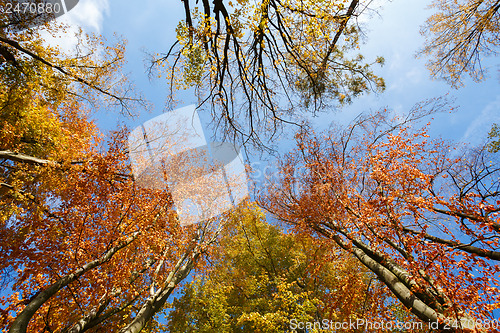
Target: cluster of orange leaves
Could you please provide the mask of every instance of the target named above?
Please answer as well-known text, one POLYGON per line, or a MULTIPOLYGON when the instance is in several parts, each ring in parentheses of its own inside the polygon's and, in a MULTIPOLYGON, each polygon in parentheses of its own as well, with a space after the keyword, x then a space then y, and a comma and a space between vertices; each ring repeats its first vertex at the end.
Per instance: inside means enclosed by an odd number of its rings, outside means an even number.
POLYGON ((498 193, 488 192, 487 187, 498 185, 498 169, 488 174, 485 169, 469 182, 485 185, 465 189, 468 172, 476 166, 470 162, 474 159, 440 140, 430 140, 426 127, 416 130, 405 124, 388 128, 386 117, 379 114, 368 121, 360 121, 345 131, 331 132, 323 136, 301 134, 297 136, 297 148, 282 162, 280 182, 269 189, 269 193, 263 200, 264 204, 282 220, 338 242, 348 251, 362 245, 397 263, 416 283, 415 295, 437 290, 447 299, 442 311, 448 318, 467 316, 476 320, 492 319, 492 310, 500 308, 500 286, 498 278, 500 267, 497 260, 462 251, 459 245, 473 245, 485 253, 499 250, 498 193), (457 243, 453 246, 431 240, 428 235, 457 243))

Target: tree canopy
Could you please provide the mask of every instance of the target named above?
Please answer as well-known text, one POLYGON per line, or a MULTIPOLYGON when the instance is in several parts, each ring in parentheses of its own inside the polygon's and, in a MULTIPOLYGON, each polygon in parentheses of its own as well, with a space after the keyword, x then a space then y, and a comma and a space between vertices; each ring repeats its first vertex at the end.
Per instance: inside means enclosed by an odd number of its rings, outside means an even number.
POLYGON ((364 92, 384 90, 384 80, 372 73, 371 64, 384 62, 382 58, 372 59, 370 63, 365 63, 363 56, 355 54, 360 45, 360 28, 356 21, 358 17, 366 14, 370 1, 349 0, 305 1, 276 0, 252 2, 248 1, 204 0, 199 2, 184 0, 185 17, 177 26, 177 40, 167 53, 157 57, 154 64, 166 67, 165 71, 171 87, 171 94, 178 88, 196 87, 203 107, 206 102, 221 133, 229 138, 261 144, 278 133, 283 123, 300 123, 300 118, 294 117, 304 108, 315 111, 321 110, 333 100, 344 104, 364 92))
MULTIPOLYGON (((352 258, 326 243, 304 234, 285 233, 278 227, 267 223, 262 212, 254 204, 247 207, 242 207, 232 215, 222 234, 217 247, 213 247, 208 258, 210 265, 183 288, 181 296, 173 302, 173 309, 168 312, 169 321, 165 328, 170 332, 290 332, 293 321, 301 322, 346 322, 360 318, 373 321, 393 318, 397 310, 397 305, 371 272, 352 258)), ((298 328, 296 332, 307 332, 298 328)))
MULTIPOLYGON (((100 36, 77 31, 75 50, 64 51, 48 41, 68 32, 68 27, 52 21, 35 28, 32 15, 13 18, 0 11, 0 329, 10 333, 41 332, 292 332, 291 320, 300 322, 393 321, 420 321, 437 324, 436 330, 462 332, 475 327, 480 332, 499 332, 490 322, 500 309, 500 183, 498 125, 493 125, 487 145, 475 149, 429 138, 428 127, 420 122, 448 105, 440 98, 420 103, 405 116, 392 118, 387 110, 359 117, 352 123, 318 135, 300 120, 301 113, 332 110, 369 91, 382 91, 386 83, 373 72, 373 64, 384 64, 384 58, 366 59, 358 53, 362 38, 361 18, 370 16, 372 1, 348 0, 182 1, 184 17, 177 26, 175 44, 164 54, 157 54, 153 63, 169 81, 171 103, 178 89, 195 89, 202 108, 210 109, 221 138, 264 146, 279 135, 283 125, 297 125, 296 148, 280 160, 280 168, 258 203, 246 201, 235 209, 187 226, 181 224, 173 193, 165 186, 142 186, 133 173, 127 142, 130 132, 125 126, 103 134, 91 118, 101 107, 130 116, 138 99, 123 73, 125 41, 110 44, 100 36), (259 204, 280 220, 279 226, 267 221, 259 204), (175 290, 180 297, 171 301, 175 290)), ((458 87, 466 71, 475 79, 483 78, 480 55, 497 55, 499 1, 435 0, 436 14, 430 17, 424 30, 429 38, 423 52, 431 57, 430 71, 458 87)), ((207 152, 194 150, 171 159, 161 158, 152 174, 168 181, 170 167, 188 175, 184 193, 227 191, 228 172, 219 165, 203 168, 195 163, 176 164, 207 152), (200 177, 219 168, 226 182, 200 182, 200 177)), ((139 143, 149 145, 144 129, 139 143)), ((415 325, 412 332, 428 331, 415 325)), ((200 194, 201 200, 218 202, 200 194)), ((322 329, 297 329, 303 333, 322 329)), ((0 8, 10 1, 0 0, 0 8)))
MULTIPOLYGON (((105 99, 107 108, 117 103, 124 112, 136 98, 131 95, 119 70, 123 60, 123 44, 105 46, 100 38, 78 33, 79 43, 75 52, 67 54, 45 42, 40 28, 20 31, 5 23, 0 33, 2 62, 0 66, 1 139, 0 148, 0 203, 2 208, 0 218, 2 287, 12 289, 11 295, 2 295, 0 319, 2 330, 11 332, 42 331, 74 332, 99 331, 105 327, 112 331, 137 332, 146 326, 176 286, 195 265, 203 244, 210 243, 212 230, 206 223, 200 232, 187 228, 181 230, 171 208, 171 199, 165 191, 160 193, 137 188, 132 177, 124 142, 127 131, 122 130, 110 135, 106 143, 89 116, 105 99)), ((54 36, 65 32, 65 28, 52 22, 44 26, 44 32, 54 36)))
POLYGON ((444 79, 455 87, 461 86, 464 73, 466 73, 476 81, 484 79, 485 71, 481 63, 482 57, 498 55, 500 43, 500 0, 434 0, 432 7, 438 11, 428 19, 422 31, 428 39, 422 53, 430 56, 428 66, 433 76, 444 79))
POLYGON ((488 148, 491 152, 495 153, 499 151, 500 151, 500 128, 498 124, 494 124, 491 129, 488 135, 488 138, 492 141, 488 143, 488 148))
POLYGON ((2 328, 14 332, 40 331, 77 332, 94 331, 139 332, 147 325, 154 325, 153 316, 163 305, 174 289, 189 273, 206 247, 213 242, 219 228, 218 220, 212 220, 194 226, 181 228, 172 208, 172 199, 167 191, 138 188, 134 183, 124 145, 124 132, 118 132, 103 152, 90 152, 84 163, 62 169, 54 163, 42 166, 50 169, 47 177, 54 179, 57 190, 50 193, 49 202, 42 206, 31 193, 13 188, 2 194, 18 211, 2 222, 1 266, 2 276, 15 292, 1 301, 8 305, 1 313, 2 328))
POLYGON ((270 186, 268 195, 262 199, 267 208, 283 221, 304 228, 350 253, 373 272, 407 308, 425 322, 440 322, 440 329, 447 329, 446 324, 455 323, 454 329, 470 328, 480 321, 493 319, 493 310, 500 308, 498 272, 500 224, 499 215, 499 166, 496 156, 489 156, 486 149, 462 151, 439 140, 430 140, 426 128, 414 126, 417 120, 443 106, 438 99, 418 106, 404 119, 389 119, 385 112, 359 119, 348 127, 320 135, 304 133, 297 135, 297 149, 282 160, 279 179, 270 186))

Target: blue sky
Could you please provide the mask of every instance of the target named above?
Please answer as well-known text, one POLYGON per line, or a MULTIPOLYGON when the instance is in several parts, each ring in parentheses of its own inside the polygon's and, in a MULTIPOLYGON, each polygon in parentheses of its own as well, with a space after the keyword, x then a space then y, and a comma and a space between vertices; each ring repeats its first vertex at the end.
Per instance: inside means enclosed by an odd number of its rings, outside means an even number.
MULTIPOLYGON (((453 140, 475 144, 481 144, 494 121, 500 123, 500 69, 493 59, 486 60, 486 64, 493 64, 487 80, 477 83, 469 79, 465 79, 465 86, 457 90, 453 89, 444 82, 432 80, 425 66, 426 59, 416 59, 415 54, 425 41, 419 33, 420 27, 432 12, 425 9, 431 0, 395 0, 391 2, 377 1, 383 5, 378 14, 366 20, 366 44, 362 45, 360 51, 369 61, 374 60, 376 56, 384 56, 386 65, 375 72, 386 80, 387 89, 384 93, 364 95, 342 109, 320 114, 317 118, 310 118, 317 130, 326 129, 333 120, 344 123, 354 118, 362 112, 373 111, 386 107, 397 113, 407 112, 415 103, 423 100, 448 94, 458 108, 455 113, 437 115, 431 126, 431 135, 453 140)), ((80 0, 79 4, 69 13, 59 19, 90 32, 102 33, 111 43, 116 37, 128 40, 127 55, 128 63, 124 69, 130 79, 152 104, 153 108, 150 113, 144 112, 136 119, 127 118, 102 110, 95 114, 96 121, 103 130, 115 128, 117 124, 124 122, 132 129, 163 112, 167 91, 167 84, 160 80, 150 81, 146 73, 147 53, 166 52, 175 40, 175 28, 179 20, 184 17, 181 0, 170 1, 146 0, 140 1, 120 0, 80 0)), ((196 98, 188 93, 179 93, 183 100, 178 106, 188 105, 196 102, 196 98)), ((68 33, 63 39, 56 42, 69 49, 75 41, 68 33)), ((254 156, 254 162, 261 157, 254 156)))
MULTIPOLYGON (((321 113, 316 117, 308 116, 316 131, 327 129, 332 122, 347 123, 361 113, 386 108, 397 114, 408 112, 414 104, 429 98, 439 97, 447 94, 457 108, 455 112, 436 115, 430 128, 431 137, 440 136, 447 140, 478 145, 483 143, 493 122, 500 123, 500 66, 491 59, 486 59, 484 64, 491 64, 488 79, 478 83, 466 77, 464 86, 457 90, 442 81, 432 80, 425 64, 426 58, 416 58, 415 54, 425 44, 420 32, 421 27, 432 11, 426 8, 432 0, 375 0, 379 7, 378 12, 364 19, 366 41, 359 50, 368 62, 374 61, 377 56, 385 57, 385 67, 375 67, 376 74, 385 78, 387 88, 384 93, 364 95, 342 109, 321 113)), ((171 1, 145 0, 140 2, 111 0, 80 0, 79 4, 69 13, 59 18, 77 27, 81 27, 88 32, 102 33, 111 43, 119 37, 127 40, 127 62, 125 72, 136 87, 152 103, 153 109, 149 112, 143 111, 138 118, 131 119, 119 115, 115 112, 100 111, 94 116, 98 124, 104 132, 124 123, 131 129, 164 112, 167 93, 167 83, 159 79, 150 80, 146 73, 147 53, 165 53, 175 40, 175 28, 179 20, 183 18, 183 9, 181 0, 171 1)), ((247 162, 257 171, 251 175, 251 192, 259 190, 266 181, 265 175, 272 175, 276 159, 272 156, 255 154, 247 156, 247 162)), ((273 142, 280 148, 279 154, 285 153, 292 148, 292 131, 288 131, 286 136, 273 142)), ((182 99, 178 107, 196 103, 196 98, 189 92, 179 92, 178 96, 182 99)), ((59 42, 70 48, 73 42, 69 34, 59 42)), ((203 112, 199 112, 202 121, 207 125, 208 121, 203 112)), ((211 134, 205 125, 205 136, 209 138, 211 134)))
MULTIPOLYGON (((454 105, 459 107, 455 113, 438 115, 431 127, 431 134, 453 140, 479 144, 483 141, 493 122, 500 122, 500 68, 490 59, 486 59, 486 64, 493 64, 487 80, 477 83, 469 79, 465 79, 465 86, 457 90, 453 89, 444 82, 432 80, 425 66, 425 59, 416 59, 415 54, 424 43, 424 39, 419 32, 421 26, 432 11, 425 8, 431 0, 401 0, 392 2, 377 1, 381 6, 377 14, 365 19, 366 31, 366 43, 361 46, 360 52, 366 57, 367 61, 374 60, 376 56, 383 56, 387 63, 375 72, 386 80, 387 90, 381 94, 371 94, 363 96, 342 109, 320 114, 318 117, 311 119, 317 129, 325 128, 333 121, 346 122, 363 112, 387 107, 397 113, 406 112, 416 103, 425 99, 449 94, 450 98, 455 99, 454 105)), ((175 38, 175 27, 183 14, 182 2, 147 0, 139 2, 135 1, 100 0, 81 0, 77 7, 61 18, 87 31, 101 33, 111 41, 115 40, 117 36, 128 40, 127 53, 128 62, 125 71, 137 88, 151 101, 154 108, 151 113, 143 112, 138 119, 119 118, 115 114, 103 112, 96 115, 97 122, 103 128, 113 128, 117 122, 123 121, 132 128, 163 112, 167 89, 166 83, 158 79, 150 81, 145 72, 147 62, 145 53, 166 52, 175 38)), ((197 102, 192 94, 180 92, 181 106, 197 102)), ((65 41, 71 45, 71 39, 65 41)))

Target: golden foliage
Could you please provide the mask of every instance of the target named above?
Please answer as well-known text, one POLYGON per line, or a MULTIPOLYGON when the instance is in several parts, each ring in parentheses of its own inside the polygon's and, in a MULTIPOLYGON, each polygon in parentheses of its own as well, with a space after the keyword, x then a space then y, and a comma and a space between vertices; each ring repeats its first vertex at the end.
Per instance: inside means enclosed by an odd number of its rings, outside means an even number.
POLYGON ((481 64, 481 60, 483 56, 497 55, 500 44, 500 0, 434 0, 432 7, 438 11, 428 19, 423 30, 428 39, 422 53, 431 56, 428 66, 433 76, 442 78, 455 87, 461 86, 463 75, 467 72, 475 81, 484 80, 484 70, 481 64))
POLYGON ((293 122, 300 109, 317 111, 331 102, 346 103, 362 93, 384 90, 384 81, 372 72, 371 65, 384 62, 378 59, 371 64, 365 63, 362 55, 352 55, 359 47, 359 28, 354 20, 369 5, 363 1, 330 0, 316 1, 268 0, 255 2, 218 0, 213 2, 203 0, 200 5, 184 0, 185 20, 180 22, 177 28, 177 41, 166 55, 159 55, 154 63, 158 66, 165 67, 164 72, 171 86, 171 95, 177 88, 186 89, 194 86, 203 103, 208 102, 214 117, 226 135, 261 143, 260 137, 272 137, 283 123, 293 122))

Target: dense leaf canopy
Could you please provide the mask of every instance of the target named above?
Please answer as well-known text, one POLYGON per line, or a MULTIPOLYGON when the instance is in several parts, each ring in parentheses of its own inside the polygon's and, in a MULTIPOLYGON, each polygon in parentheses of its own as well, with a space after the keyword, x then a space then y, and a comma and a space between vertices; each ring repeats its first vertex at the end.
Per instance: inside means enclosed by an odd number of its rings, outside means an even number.
MULTIPOLYGON (((369 17, 372 1, 354 0, 213 0, 182 0, 184 18, 177 24, 176 41, 165 54, 158 54, 152 62, 169 81, 171 103, 177 89, 194 89, 200 99, 200 108, 210 110, 220 137, 264 147, 284 129, 296 131, 297 148, 280 160, 280 170, 259 203, 283 223, 280 227, 268 223, 255 203, 247 200, 234 210, 182 227, 173 195, 166 186, 142 187, 132 173, 126 127, 102 134, 92 119, 95 110, 120 111, 122 116, 131 116, 138 100, 122 72, 126 43, 109 44, 104 39, 52 21, 34 28, 31 16, 8 17, 3 10, 0 16, 0 330, 11 333, 42 332, 291 332, 290 321, 337 322, 360 319, 375 321, 415 321, 436 323, 436 330, 463 332, 475 325, 479 332, 499 332, 486 324, 500 310, 500 183, 498 125, 493 126, 487 146, 472 148, 430 139, 422 120, 447 106, 440 98, 421 103, 404 116, 392 118, 387 110, 357 118, 352 124, 319 135, 300 121, 304 112, 330 111, 369 91, 383 91, 385 82, 373 72, 372 64, 383 64, 384 58, 366 59, 358 53, 362 33, 360 19, 369 17), (68 33, 75 36, 76 48, 65 51, 51 41, 68 33), (157 315, 168 307, 167 322, 157 315), (172 301, 174 291, 182 286, 177 299, 172 301)), ((499 0, 434 0, 436 11, 422 31, 429 37, 422 53, 429 55, 431 73, 458 87, 466 71, 476 80, 483 78, 480 56, 498 54, 499 0)), ((186 191, 204 187, 208 192, 227 187, 227 183, 198 181, 208 170, 194 166, 185 172, 190 181, 186 191)), ((168 180, 165 157, 156 171, 168 180)), ((0 8, 10 1, 0 0, 0 8)))
POLYGON ((267 208, 285 222, 301 227, 331 241, 333 246, 338 246, 354 256, 377 275, 403 304, 423 321, 436 322, 456 321, 466 328, 481 320, 491 320, 495 309, 500 307, 499 288, 500 206, 500 169, 496 156, 489 156, 486 149, 461 151, 439 140, 430 140, 425 127, 419 129, 415 123, 425 115, 442 107, 441 100, 418 105, 406 118, 387 119, 385 112, 359 119, 353 125, 320 136, 305 133, 297 135, 297 148, 282 161, 281 174, 277 182, 270 185, 269 194, 263 200, 267 208))

